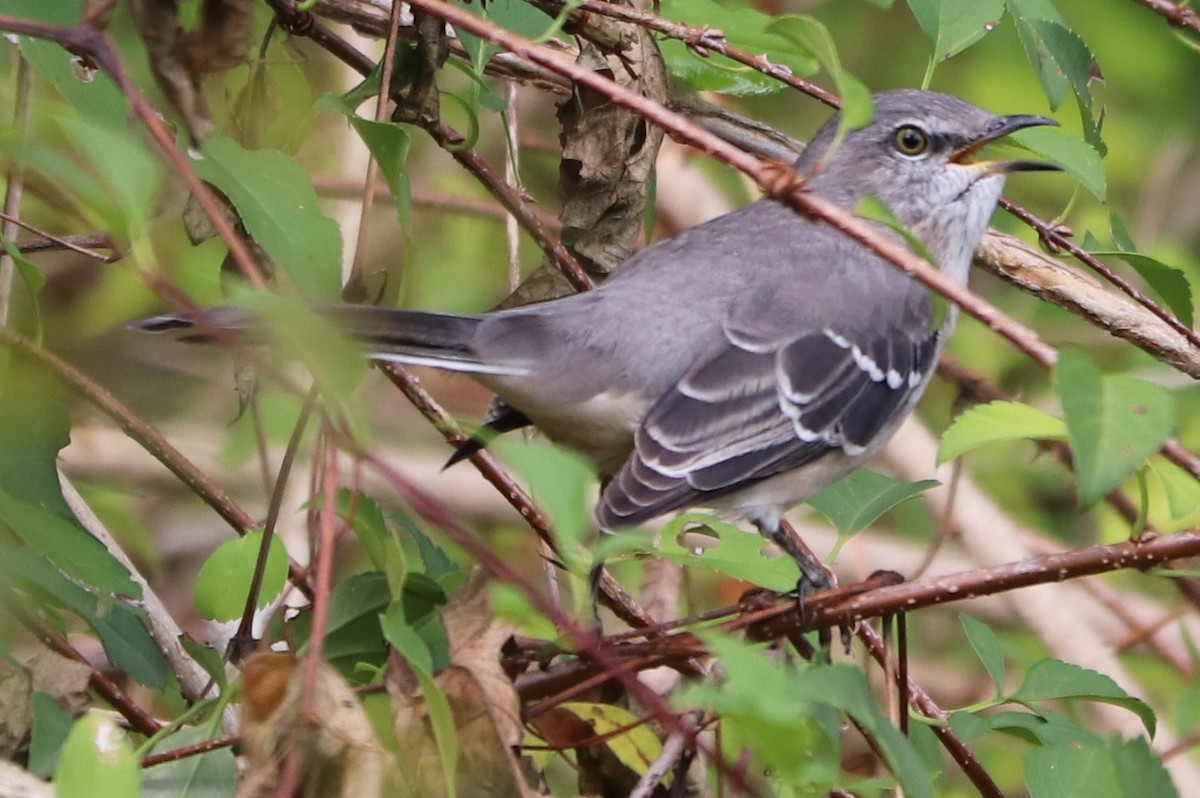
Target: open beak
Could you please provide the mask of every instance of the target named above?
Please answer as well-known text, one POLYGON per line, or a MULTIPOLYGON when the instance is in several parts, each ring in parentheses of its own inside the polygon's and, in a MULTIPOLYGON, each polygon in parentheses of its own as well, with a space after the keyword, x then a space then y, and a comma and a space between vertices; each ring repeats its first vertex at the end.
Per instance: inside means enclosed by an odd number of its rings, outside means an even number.
POLYGON ((1061 171, 1061 167, 1047 162, 1020 160, 990 161, 973 161, 972 155, 988 144, 1012 133, 1026 128, 1040 126, 1058 126, 1059 122, 1046 117, 1035 115, 1011 115, 998 118, 997 123, 984 134, 958 150, 950 158, 950 163, 984 169, 990 174, 1020 171, 1061 171))

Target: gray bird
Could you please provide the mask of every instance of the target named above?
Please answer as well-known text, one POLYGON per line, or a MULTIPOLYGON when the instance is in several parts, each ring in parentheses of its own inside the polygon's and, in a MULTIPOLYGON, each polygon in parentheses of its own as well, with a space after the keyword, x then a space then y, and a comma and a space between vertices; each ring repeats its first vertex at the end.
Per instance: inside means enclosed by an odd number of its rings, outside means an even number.
MULTIPOLYGON (((823 571, 780 532, 781 513, 842 477, 881 449, 922 396, 954 325, 957 307, 937 315, 930 291, 856 241, 771 199, 763 199, 642 250, 597 289, 550 302, 478 315, 458 315, 356 306, 329 308, 329 318, 367 346, 371 358, 466 372, 495 392, 513 412, 492 425, 503 430, 530 421, 553 440, 590 457, 604 482, 596 517, 603 529, 631 527, 672 511, 700 505, 746 517, 796 559, 802 570, 801 594, 829 583, 823 571)), ((874 95, 875 118, 834 146, 837 116, 822 126, 794 167, 812 192, 849 210, 873 194, 922 242, 944 273, 965 284, 972 258, 1010 172, 1058 168, 1024 160, 972 161, 972 155, 985 144, 1024 127, 1057 124, 1039 115, 998 116, 945 94, 905 89, 874 95)), ((206 311, 206 324, 248 330, 255 322, 240 310, 220 308, 206 311)), ((196 317, 165 315, 138 324, 153 331, 189 327, 196 317)), ((878 223, 881 234, 900 237, 878 223)))

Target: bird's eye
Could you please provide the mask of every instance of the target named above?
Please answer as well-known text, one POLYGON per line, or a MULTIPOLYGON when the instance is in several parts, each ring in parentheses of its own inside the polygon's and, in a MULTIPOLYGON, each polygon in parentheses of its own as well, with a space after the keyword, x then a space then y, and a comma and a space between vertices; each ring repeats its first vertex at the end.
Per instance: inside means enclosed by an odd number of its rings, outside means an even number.
POLYGON ((897 149, 904 156, 913 158, 921 156, 928 150, 930 143, 929 135, 921 128, 911 125, 905 125, 898 128, 895 133, 894 142, 897 149))

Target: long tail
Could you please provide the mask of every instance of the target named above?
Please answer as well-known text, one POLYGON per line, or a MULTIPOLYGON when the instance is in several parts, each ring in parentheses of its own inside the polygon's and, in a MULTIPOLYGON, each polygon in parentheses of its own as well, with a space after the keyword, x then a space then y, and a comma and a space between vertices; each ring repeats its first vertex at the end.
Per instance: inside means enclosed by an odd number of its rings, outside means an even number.
MULTIPOLYGON (((363 344, 367 355, 371 358, 410 364, 427 365, 468 373, 507 375, 524 373, 524 369, 508 364, 484 362, 471 344, 482 320, 482 316, 445 314, 416 310, 379 308, 359 305, 340 305, 317 308, 316 312, 353 340, 363 344)), ((213 327, 241 333, 252 339, 262 338, 263 323, 254 313, 236 308, 223 306, 195 313, 157 316, 131 323, 132 328, 153 332, 169 332, 184 341, 211 341, 213 327)))

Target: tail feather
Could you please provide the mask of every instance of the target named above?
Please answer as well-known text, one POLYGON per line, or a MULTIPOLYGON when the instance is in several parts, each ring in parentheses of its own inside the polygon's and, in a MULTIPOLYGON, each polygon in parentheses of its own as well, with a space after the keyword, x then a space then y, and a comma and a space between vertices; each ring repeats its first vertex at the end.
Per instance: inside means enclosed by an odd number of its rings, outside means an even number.
MULTIPOLYGON (((447 314, 414 310, 381 308, 357 305, 319 307, 316 312, 353 340, 362 344, 369 358, 401 363, 433 366, 450 370, 484 374, 511 375, 523 373, 525 369, 511 364, 491 363, 481 360, 471 344, 482 316, 447 314)), ((263 323, 253 312, 231 307, 217 307, 199 312, 158 316, 131 323, 132 328, 153 332, 170 332, 183 341, 212 341, 214 328, 237 332, 253 338, 261 334, 263 323)))

